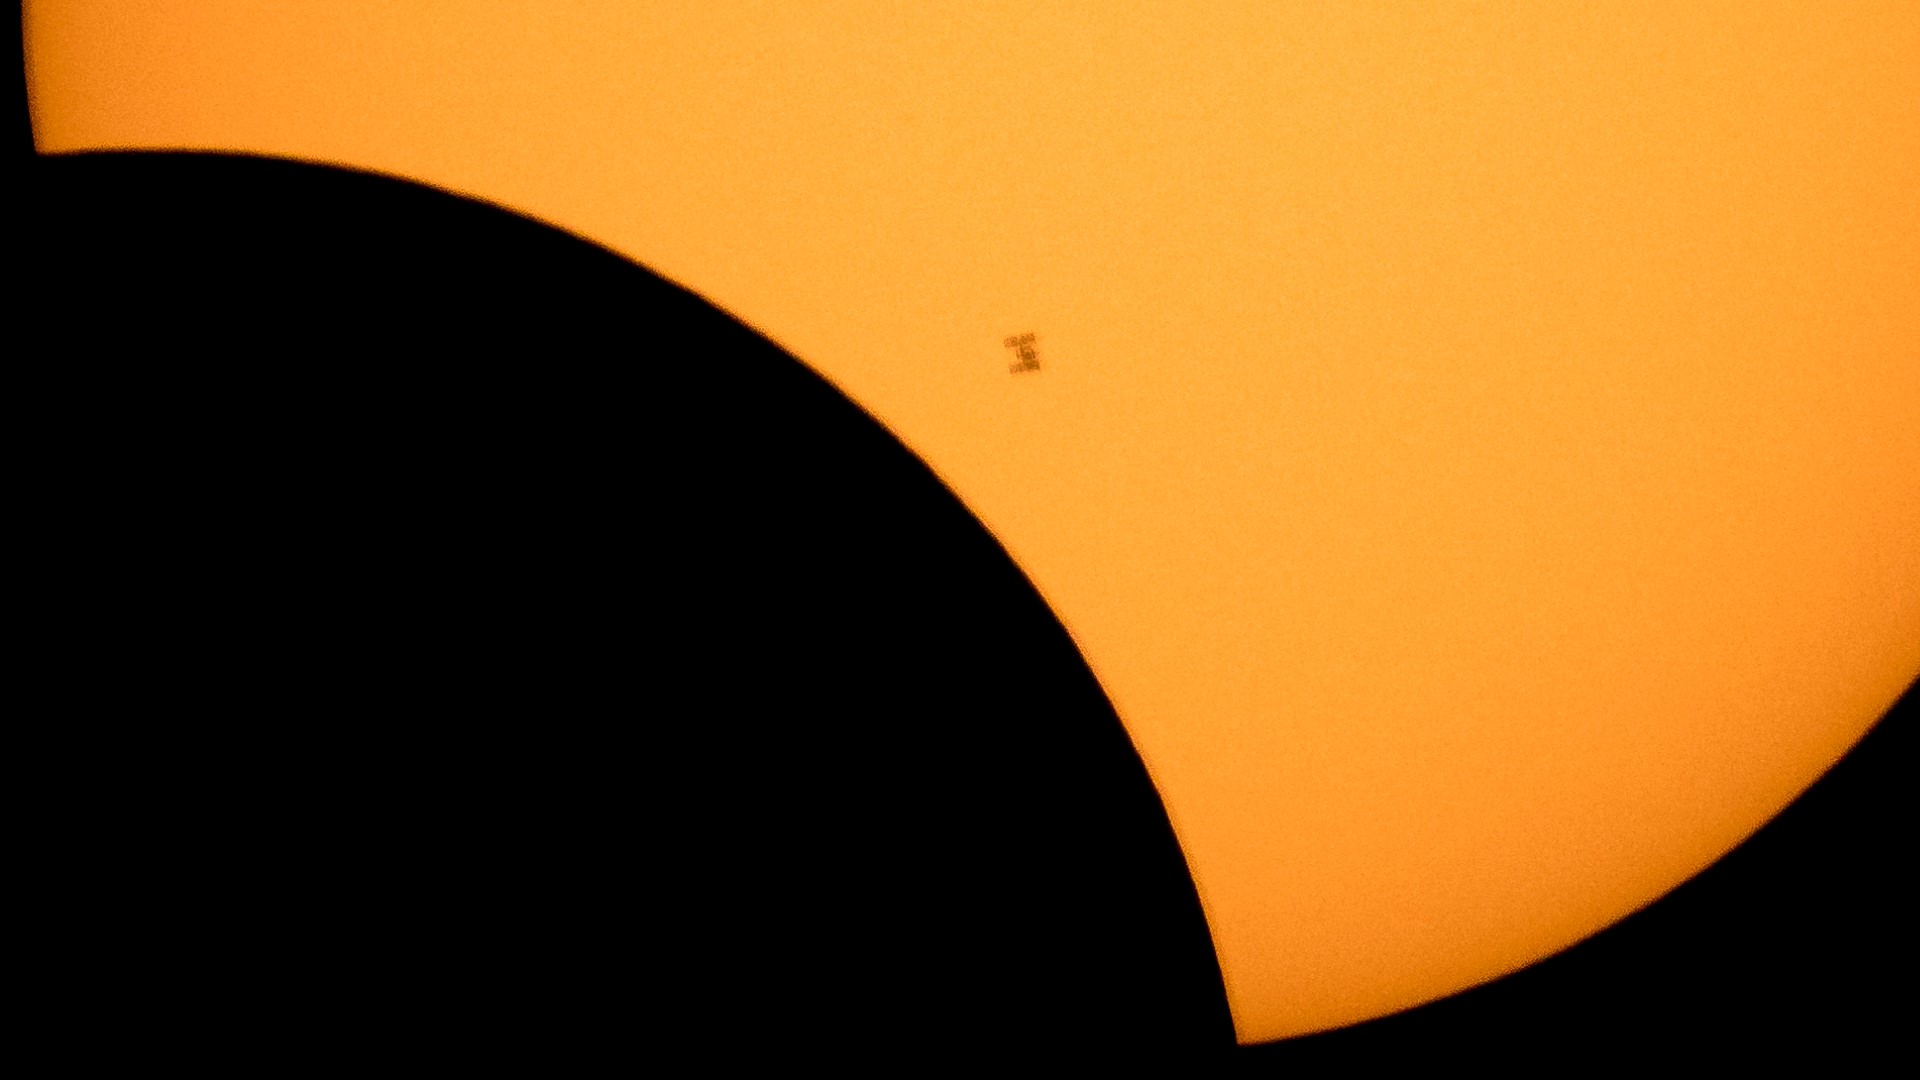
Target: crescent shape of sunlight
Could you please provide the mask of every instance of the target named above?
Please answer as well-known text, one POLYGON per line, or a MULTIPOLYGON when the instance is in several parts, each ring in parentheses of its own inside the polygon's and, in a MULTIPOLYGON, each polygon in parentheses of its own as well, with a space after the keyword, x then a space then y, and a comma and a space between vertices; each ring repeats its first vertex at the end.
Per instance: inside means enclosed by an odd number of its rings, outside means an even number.
POLYGON ((1054 607, 1102 681, 1159 788, 1198 884, 1243 1043, 1376 1017, 1493 978, 1568 945, 1658 897, 1761 826, 1851 746, 1920 669, 1920 7, 1909 3, 1435 5, 1217 0, 758 3, 745 0, 293 2, 35 0, 25 14, 32 106, 41 151, 175 147, 279 155, 380 171, 479 196, 597 240, 719 303, 815 367, 917 451, 997 535, 1054 607))

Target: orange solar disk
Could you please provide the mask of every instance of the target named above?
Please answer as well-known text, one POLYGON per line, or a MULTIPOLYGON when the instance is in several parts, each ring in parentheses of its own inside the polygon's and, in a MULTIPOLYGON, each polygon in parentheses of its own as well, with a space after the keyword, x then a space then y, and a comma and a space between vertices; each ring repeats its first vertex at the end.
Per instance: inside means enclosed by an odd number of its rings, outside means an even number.
POLYGON ((1275 1040, 1380 1016, 1487 981, 1570 945, 1657 898, 1741 842, 1848 751, 1920 669, 1920 7, 1907 3, 1432 5, 1225 0, 761 4, 720 0, 268 4, 223 0, 38 0, 25 19, 35 135, 41 152, 167 148, 236 151, 351 166, 475 195, 596 240, 725 307, 821 372, 919 454, 996 535, 1057 612, 1117 709, 1165 804, 1204 904, 1240 1042, 1275 1040))

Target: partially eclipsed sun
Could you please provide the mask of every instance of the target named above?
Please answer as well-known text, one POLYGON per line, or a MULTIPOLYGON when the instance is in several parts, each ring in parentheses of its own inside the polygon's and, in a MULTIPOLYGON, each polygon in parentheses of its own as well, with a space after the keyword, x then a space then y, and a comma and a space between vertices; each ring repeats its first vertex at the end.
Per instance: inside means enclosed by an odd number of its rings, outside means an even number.
POLYGON ((1752 833, 1848 749, 1920 668, 1920 6, 1908 3, 1446 5, 1166 2, 659 2, 40 0, 25 21, 36 138, 42 152, 175 147, 278 155, 380 171, 497 202, 595 239, 727 307, 817 369, 918 452, 993 531, 1054 607, 1114 703, 1163 798, 1198 885, 1243 1043, 1374 1018, 1500 975, 1577 941, 1660 895, 1752 833))

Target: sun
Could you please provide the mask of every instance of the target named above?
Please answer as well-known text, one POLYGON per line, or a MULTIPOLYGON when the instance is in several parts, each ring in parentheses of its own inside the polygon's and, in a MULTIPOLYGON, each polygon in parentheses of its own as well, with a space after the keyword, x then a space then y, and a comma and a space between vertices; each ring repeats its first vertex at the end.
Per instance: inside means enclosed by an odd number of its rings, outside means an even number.
POLYGON ((1329 5, 1225 0, 761 4, 709 0, 263 4, 230 0, 39 0, 24 22, 36 137, 41 152, 157 147, 236 151, 353 166, 475 195, 598 241, 719 303, 814 367, 911 446, 993 531, 1045 596, 1100 679, 1162 796, 1202 898, 1241 1042, 1272 1040, 1387 1014, 1496 977, 1573 943, 1653 900, 1743 840, 1846 752, 1920 670, 1920 8, 1910 4, 1329 5))

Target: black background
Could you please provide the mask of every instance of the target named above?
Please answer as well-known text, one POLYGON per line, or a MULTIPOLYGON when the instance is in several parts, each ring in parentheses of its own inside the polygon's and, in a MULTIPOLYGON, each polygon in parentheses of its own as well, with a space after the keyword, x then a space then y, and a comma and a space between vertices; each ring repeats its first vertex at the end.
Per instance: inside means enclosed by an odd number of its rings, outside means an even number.
POLYGON ((1524 1068, 1686 1059, 1716 1065, 1907 1057, 1911 835, 1907 828, 1912 693, 1808 795, 1714 868, 1596 938, 1496 983, 1392 1018, 1290 1042, 1232 1050, 1218 975, 1178 849, 1118 722, 1057 624, 983 529, 890 437, 797 363, 702 301, 596 248, 489 207, 347 171, 205 154, 36 158, 21 103, 15 146, 13 358, 6 407, 18 446, 16 500, 38 633, 25 659, 58 693, 42 776, 56 780, 29 822, 84 838, 50 847, 48 940, 60 958, 40 995, 54 1023, 80 1022, 71 1053, 350 1059, 371 1052, 490 1061, 881 1058, 906 1068, 974 1054, 1264 1075, 1424 1063, 1524 1068))

